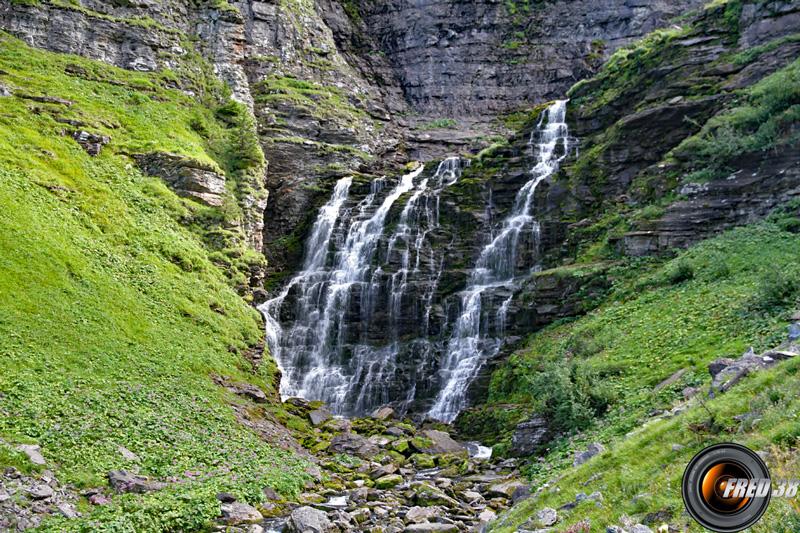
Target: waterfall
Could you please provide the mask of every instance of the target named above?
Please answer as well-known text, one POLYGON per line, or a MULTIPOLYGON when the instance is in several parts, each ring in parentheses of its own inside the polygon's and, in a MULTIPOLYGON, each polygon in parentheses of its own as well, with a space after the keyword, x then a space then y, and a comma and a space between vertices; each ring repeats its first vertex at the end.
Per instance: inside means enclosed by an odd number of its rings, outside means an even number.
POLYGON ((427 241, 429 232, 435 231, 439 223, 439 196, 443 189, 457 181, 461 167, 460 158, 449 158, 441 163, 432 177, 422 177, 424 165, 405 175, 391 189, 384 178, 373 180, 368 194, 355 205, 348 198, 353 178, 344 178, 338 181, 328 201, 320 210, 306 242, 302 269, 277 296, 259 306, 267 322, 267 343, 282 372, 281 393, 283 397, 297 396, 324 401, 338 414, 359 414, 394 400, 401 409, 415 400, 416 375, 408 375, 400 365, 401 350, 420 352, 413 357, 435 360, 435 354, 421 341, 404 348, 400 332, 413 313, 418 312, 421 322, 428 320, 443 259, 427 241), (394 222, 389 216, 398 200, 408 197, 394 222), (403 383, 403 395, 391 391, 390 384, 403 383), (425 287, 423 298, 416 298, 419 287, 425 287), (374 339, 378 330, 384 338, 374 339))
POLYGON ((501 347, 510 297, 506 299, 498 311, 497 321, 499 330, 492 336, 483 314, 483 299, 486 294, 501 289, 513 292, 517 273, 518 245, 521 232, 530 230, 537 247, 540 235, 540 227, 532 211, 532 205, 538 185, 557 171, 569 148, 568 129, 565 121, 567 100, 562 100, 550 105, 531 134, 529 145, 533 153, 535 163, 530 172, 530 178, 517 193, 512 210, 504 220, 499 231, 483 249, 469 276, 467 286, 461 296, 460 312, 447 345, 439 372, 443 385, 428 415, 433 418, 450 423, 465 405, 467 389, 485 361, 497 353, 501 347))

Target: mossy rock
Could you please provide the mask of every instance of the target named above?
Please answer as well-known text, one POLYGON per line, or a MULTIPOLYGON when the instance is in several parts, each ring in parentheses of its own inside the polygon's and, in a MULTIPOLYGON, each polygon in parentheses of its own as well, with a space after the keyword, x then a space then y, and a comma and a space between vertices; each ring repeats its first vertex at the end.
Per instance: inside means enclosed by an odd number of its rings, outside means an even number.
POLYGON ((383 490, 392 488, 402 483, 403 481, 403 477, 397 474, 391 474, 378 478, 375 482, 376 488, 383 490))
POLYGON ((328 441, 320 441, 315 445, 310 448, 311 451, 316 452, 321 452, 327 450, 330 446, 330 442, 328 441))
POLYGON ((430 455, 422 453, 417 453, 410 456, 410 461, 418 468, 423 469, 434 468, 436 464, 434 457, 430 455))
POLYGON ((402 454, 408 454, 410 448, 409 446, 409 442, 406 438, 401 440, 398 440, 392 443, 391 447, 393 451, 402 454))
POLYGON ((443 467, 456 466, 460 466, 464 461, 464 454, 444 454, 436 457, 437 466, 443 467))
POLYGON ((424 437, 418 437, 411 438, 410 443, 411 448, 417 452, 423 453, 433 445, 433 441, 431 439, 424 437))

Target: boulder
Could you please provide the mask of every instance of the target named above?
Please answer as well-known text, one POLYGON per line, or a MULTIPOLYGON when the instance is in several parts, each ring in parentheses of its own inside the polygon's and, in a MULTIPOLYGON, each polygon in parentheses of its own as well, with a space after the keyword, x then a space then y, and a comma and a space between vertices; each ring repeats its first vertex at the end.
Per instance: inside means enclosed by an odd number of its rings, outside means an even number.
POLYGON ((41 449, 39 445, 20 445, 16 447, 18 450, 26 455, 33 464, 38 465, 45 465, 46 461, 41 453, 41 449))
POLYGON ((226 189, 225 177, 218 173, 217 169, 208 164, 177 154, 165 152, 146 153, 133 156, 140 169, 146 174, 161 178, 179 195, 191 198, 204 204, 215 207, 223 206, 226 189))
POLYGON ((403 477, 397 474, 391 474, 378 478, 375 483, 376 488, 383 490, 391 488, 397 486, 403 482, 403 477))
POLYGON ((108 477, 110 485, 119 493, 142 493, 159 490, 167 486, 166 483, 151 480, 147 477, 134 474, 124 470, 117 470, 108 472, 108 477))
POLYGON ((419 451, 424 453, 433 454, 468 453, 466 447, 452 439, 449 434, 443 431, 435 430, 425 430, 423 433, 424 437, 431 441, 431 445, 419 451))
POLYGON ((357 456, 362 458, 369 459, 373 457, 379 453, 379 448, 373 443, 366 438, 354 433, 337 434, 331 441, 329 450, 338 453, 344 453, 357 456))
POLYGON ((222 516, 221 521, 228 525, 234 525, 254 523, 260 522, 263 518, 260 512, 252 506, 241 502, 221 503, 221 512, 222 516))
POLYGON ((433 468, 436 466, 434 458, 431 455, 419 453, 417 453, 410 456, 409 460, 419 469, 426 469, 433 468))
POLYGON ((292 511, 289 522, 289 531, 293 533, 326 533, 332 531, 334 527, 326 513, 308 506, 303 506, 292 511))
POLYGON ((384 421, 394 418, 395 412, 393 408, 386 406, 374 410, 371 417, 377 420, 384 421))
POLYGON ((553 526, 558 520, 557 510, 547 507, 538 511, 536 515, 537 520, 540 525, 546 527, 553 526))
POLYGON ((35 500, 40 500, 47 499, 51 498, 54 494, 54 490, 49 486, 45 484, 36 484, 28 489, 27 491, 31 498, 35 500))
POLYGON ((600 443, 595 442, 590 444, 585 451, 581 452, 576 452, 574 456, 573 466, 578 466, 586 462, 593 457, 606 450, 605 449, 604 446, 600 443))
POLYGON ((490 485, 487 490, 488 497, 502 497, 510 499, 512 498, 516 491, 522 488, 528 488, 527 484, 517 479, 514 479, 490 485))
POLYGON ((326 408, 323 407, 318 409, 313 410, 308 413, 309 420, 314 427, 317 427, 323 424, 332 418, 332 413, 326 408))
POLYGON ((435 506, 428 507, 414 506, 407 511, 404 519, 406 523, 421 523, 435 519, 438 516, 442 516, 444 512, 442 508, 435 506))

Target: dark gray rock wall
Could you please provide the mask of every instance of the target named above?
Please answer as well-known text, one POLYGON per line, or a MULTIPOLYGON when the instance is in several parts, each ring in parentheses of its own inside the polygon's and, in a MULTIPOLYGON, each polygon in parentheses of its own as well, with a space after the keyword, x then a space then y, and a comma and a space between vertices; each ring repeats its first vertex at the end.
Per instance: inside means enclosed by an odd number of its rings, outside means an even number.
POLYGON ((674 17, 705 3, 701 0, 646 1, 628 0, 531 1, 455 0, 425 1, 396 0, 389 2, 361 2, 365 27, 392 63, 407 99, 416 111, 434 116, 495 115, 531 104, 561 97, 571 85, 591 74, 611 52, 661 26, 674 17))

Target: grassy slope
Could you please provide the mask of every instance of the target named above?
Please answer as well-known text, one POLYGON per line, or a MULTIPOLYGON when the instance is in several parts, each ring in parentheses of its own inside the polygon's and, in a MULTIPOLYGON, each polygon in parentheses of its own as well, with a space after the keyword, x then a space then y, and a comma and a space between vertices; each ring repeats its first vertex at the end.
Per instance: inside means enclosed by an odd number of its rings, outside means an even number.
MULTIPOLYGON (((0 82, 28 93, 62 97, 76 102, 69 108, 11 97, 3 98, 0 113, 0 311, 0 436, 8 442, 37 442, 61 480, 84 486, 104 485, 103 475, 110 469, 139 466, 143 474, 179 478, 183 483, 154 495, 115 497, 113 505, 87 510, 88 516, 69 527, 91 529, 94 519, 122 530, 190 529, 202 526, 219 511, 214 494, 223 488, 257 502, 265 484, 291 495, 304 483, 303 465, 237 424, 222 394, 208 376, 213 372, 258 382, 271 382, 269 368, 253 377, 240 353, 262 337, 260 318, 233 290, 196 235, 177 221, 194 221, 215 214, 174 195, 158 179, 142 176, 121 153, 148 150, 172 151, 212 163, 213 139, 226 133, 207 106, 162 85, 167 74, 135 74, 79 58, 33 50, 0 33, 0 82), (53 114, 83 120, 113 139, 98 158, 90 158, 71 138, 60 133, 69 127, 54 121, 53 114), (79 65, 93 78, 115 82, 91 81, 65 74, 67 64, 79 65), (124 462, 117 448, 123 445, 141 457, 138 465, 124 462), (200 119, 210 128, 204 139, 189 126, 200 119)), ((0 445, 0 464, 30 468, 9 447, 0 445)))

